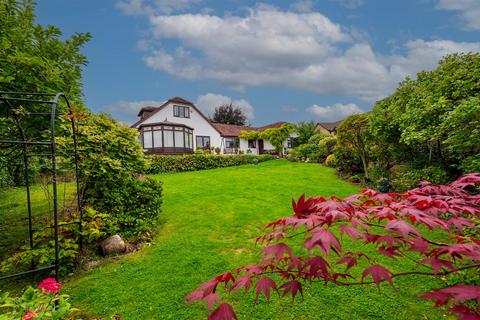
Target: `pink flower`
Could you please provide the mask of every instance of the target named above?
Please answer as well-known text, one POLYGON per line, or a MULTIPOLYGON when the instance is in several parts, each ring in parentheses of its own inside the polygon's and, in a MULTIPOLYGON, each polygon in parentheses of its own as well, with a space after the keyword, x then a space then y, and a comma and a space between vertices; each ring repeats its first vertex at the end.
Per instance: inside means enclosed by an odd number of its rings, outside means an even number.
POLYGON ((38 286, 39 288, 43 288, 46 292, 58 292, 62 287, 63 286, 59 283, 53 278, 45 278, 38 286))
POLYGON ((31 320, 38 317, 39 315, 35 312, 30 311, 26 313, 25 313, 22 318, 22 320, 31 320))

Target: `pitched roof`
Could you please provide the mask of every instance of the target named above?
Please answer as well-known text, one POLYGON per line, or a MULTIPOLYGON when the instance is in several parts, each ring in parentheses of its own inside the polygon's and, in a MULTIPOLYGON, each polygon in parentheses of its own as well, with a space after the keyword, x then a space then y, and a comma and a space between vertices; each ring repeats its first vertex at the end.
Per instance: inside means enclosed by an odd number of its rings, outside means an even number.
POLYGON ((260 127, 257 127, 256 130, 258 131, 262 131, 271 128, 278 128, 290 123, 284 121, 280 121, 278 122, 277 122, 260 127))
POLYGON ((289 122, 285 122, 281 121, 282 122, 277 122, 260 127, 255 127, 238 125, 224 124, 211 122, 213 126, 217 128, 217 129, 221 134, 223 136, 232 136, 236 137, 240 136, 240 132, 248 130, 263 131, 266 129, 271 128, 278 128, 288 123, 289 122))
POLYGON ((338 126, 344 121, 342 120, 338 120, 340 121, 332 122, 327 122, 317 123, 317 125, 322 126, 324 128, 329 131, 335 131, 338 126))
POLYGON ((250 130, 255 130, 255 128, 247 126, 238 125, 224 124, 211 122, 212 125, 219 131, 222 136, 233 136, 237 137, 239 136, 241 131, 250 130))
MULTIPOLYGON (((154 109, 149 114, 143 117, 129 127, 134 128, 136 128, 142 123, 151 117, 162 109, 170 103, 175 103, 187 105, 191 106, 194 109, 208 122, 211 123, 209 119, 201 112, 196 107, 191 101, 184 99, 180 97, 176 96, 176 97, 171 98, 161 104, 160 106, 156 107, 151 107, 154 109)), ((218 129, 214 127, 214 129, 218 131, 218 129)))
POLYGON ((146 107, 142 107, 139 112, 137 116, 141 116, 143 112, 151 112, 157 109, 156 107, 150 106, 144 106, 146 107))

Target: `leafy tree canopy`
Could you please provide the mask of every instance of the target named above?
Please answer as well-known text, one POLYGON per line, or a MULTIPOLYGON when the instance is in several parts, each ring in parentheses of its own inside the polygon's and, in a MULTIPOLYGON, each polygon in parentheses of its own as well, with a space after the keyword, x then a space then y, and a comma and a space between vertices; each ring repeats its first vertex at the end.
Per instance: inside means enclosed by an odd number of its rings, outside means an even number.
POLYGON ((246 116, 242 110, 239 106, 235 106, 231 103, 217 107, 214 112, 212 119, 213 122, 219 123, 237 125, 246 125, 246 116))
POLYGON ((295 126, 295 130, 298 135, 296 139, 298 144, 304 144, 309 143, 310 138, 318 133, 316 129, 316 124, 312 121, 308 122, 300 122, 295 126))

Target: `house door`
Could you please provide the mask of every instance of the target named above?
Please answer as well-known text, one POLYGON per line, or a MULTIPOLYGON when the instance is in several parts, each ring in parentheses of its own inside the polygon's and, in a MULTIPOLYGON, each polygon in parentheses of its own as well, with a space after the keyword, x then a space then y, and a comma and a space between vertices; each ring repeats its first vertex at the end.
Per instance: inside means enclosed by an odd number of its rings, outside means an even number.
POLYGON ((264 152, 264 140, 258 140, 258 146, 259 154, 263 154, 264 152))

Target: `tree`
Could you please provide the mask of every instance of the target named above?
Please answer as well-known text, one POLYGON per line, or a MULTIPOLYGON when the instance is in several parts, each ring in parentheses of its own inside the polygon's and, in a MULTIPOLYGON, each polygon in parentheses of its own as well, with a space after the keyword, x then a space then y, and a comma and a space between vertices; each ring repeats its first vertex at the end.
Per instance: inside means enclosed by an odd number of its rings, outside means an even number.
POLYGON ((358 155, 361 159, 365 176, 368 180, 368 158, 367 154, 369 139, 370 139, 369 132, 369 114, 356 114, 350 116, 343 121, 342 122, 337 129, 338 141, 340 145, 351 147, 358 155))
POLYGON ((296 138, 298 145, 305 144, 309 143, 309 139, 313 136, 318 133, 316 129, 316 125, 315 123, 311 121, 312 122, 300 122, 295 126, 295 130, 298 135, 298 137, 296 138))
POLYGON ((476 117, 478 104, 480 97, 480 54, 476 53, 447 55, 440 61, 437 68, 432 71, 423 71, 417 74, 416 79, 407 78, 403 81, 392 95, 378 102, 372 111, 370 119, 370 130, 374 141, 379 144, 383 155, 390 159, 389 163, 398 163, 411 162, 414 158, 416 163, 425 165, 438 164, 453 175, 458 175, 460 171, 469 172, 464 169, 471 166, 461 164, 465 158, 475 159, 480 157, 478 148, 474 147, 476 142, 475 133, 480 131, 480 125, 476 117), (466 144, 458 143, 458 137, 465 137, 466 144))
MULTIPOLYGON (((21 1, 15 0, 0 0, 0 91, 15 92, 44 92, 53 93, 64 92, 79 113, 85 110, 82 100, 82 68, 87 62, 86 58, 79 50, 89 41, 90 37, 88 33, 77 33, 64 40, 61 31, 57 28, 51 25, 44 27, 35 23, 35 3, 30 0, 21 1)), ((2 147, 0 155, 8 165, 4 166, 0 162, 0 180, 9 181, 17 184, 23 182, 23 165, 22 158, 18 151, 2 147)), ((38 137, 46 134, 48 130, 48 121, 41 117, 23 117, 21 122, 28 137, 38 137)), ((0 108, 0 138, 7 140, 17 140, 18 131, 12 118, 6 117, 5 108, 0 108)), ((35 112, 45 112, 45 105, 32 104, 28 106, 28 111, 35 112)), ((62 103, 58 105, 58 112, 66 112, 66 105, 62 103)), ((18 113, 22 113, 22 106, 14 106, 18 113)), ((30 164, 38 166, 33 158, 30 164)), ((61 132, 57 132, 57 136, 61 135, 61 132)), ((59 121, 65 120, 59 117, 59 121)))
POLYGON ((242 126, 246 124, 247 117, 239 106, 235 106, 231 104, 225 104, 216 108, 213 115, 212 120, 213 122, 225 124, 240 125, 242 126))
POLYGON ((280 127, 276 128, 268 128, 261 132, 260 137, 262 139, 268 140, 275 148, 276 152, 281 156, 283 153, 284 142, 288 139, 291 133, 294 129, 294 126, 290 124, 285 124, 280 127))
POLYGON ((247 292, 255 287, 256 299, 262 294, 269 300, 271 291, 276 292, 282 297, 290 296, 294 299, 299 294, 303 294, 303 284, 313 282, 343 286, 370 285, 374 284, 380 289, 381 284, 386 283, 393 286, 396 278, 415 276, 434 277, 440 279, 454 275, 445 282, 446 286, 423 294, 419 298, 435 300, 435 307, 444 306, 449 313, 458 314, 461 319, 478 319, 480 315, 480 287, 477 282, 480 269, 480 243, 477 227, 480 210, 480 195, 469 194, 469 190, 480 183, 480 173, 465 176, 448 185, 434 186, 424 182, 420 187, 403 194, 390 193, 386 194, 367 189, 360 194, 350 196, 344 199, 333 196, 326 198, 319 196, 307 199, 304 194, 296 201, 292 201, 293 214, 265 225, 266 232, 255 240, 263 246, 261 260, 255 264, 239 267, 234 273, 228 272, 221 274, 202 285, 185 298, 190 302, 201 301, 209 303, 209 311, 214 303, 219 304, 218 308, 210 315, 209 319, 238 319, 229 303, 223 302, 220 293, 222 286, 225 293, 242 290, 247 292), (398 259, 409 261, 410 269, 393 272, 387 268, 385 261, 398 259), (306 249, 297 250, 293 245, 303 244, 306 249))

